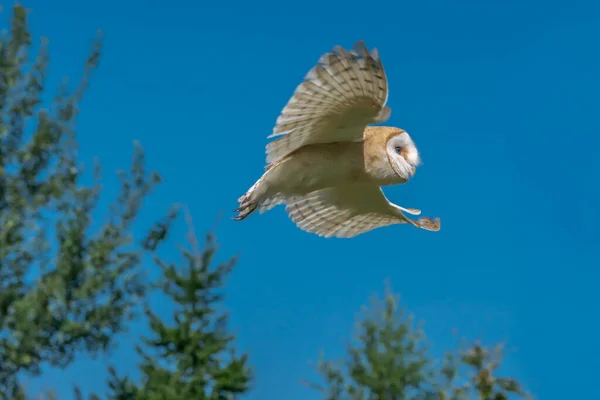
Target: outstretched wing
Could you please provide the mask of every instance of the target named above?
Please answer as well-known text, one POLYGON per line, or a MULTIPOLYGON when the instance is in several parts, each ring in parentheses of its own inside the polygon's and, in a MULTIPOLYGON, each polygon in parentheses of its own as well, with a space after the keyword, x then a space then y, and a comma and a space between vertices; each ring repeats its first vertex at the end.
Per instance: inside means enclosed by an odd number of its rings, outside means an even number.
POLYGON ((370 54, 363 41, 357 41, 349 53, 338 45, 329 53, 324 54, 306 76, 304 82, 297 87, 294 94, 282 111, 269 138, 283 136, 267 144, 266 149, 268 164, 275 162, 304 145, 310 144, 360 140, 363 136, 364 129, 368 124, 385 122, 391 114, 390 108, 385 106, 388 96, 388 88, 387 79, 376 48, 370 54))
POLYGON ((376 228, 394 224, 408 223, 420 228, 437 232, 440 228, 439 218, 434 219, 423 217, 416 221, 407 218, 402 212, 402 208, 389 202, 379 186, 368 184, 352 184, 319 190, 302 197, 293 199, 287 204, 286 209, 291 220, 302 230, 326 237, 349 238, 376 228))

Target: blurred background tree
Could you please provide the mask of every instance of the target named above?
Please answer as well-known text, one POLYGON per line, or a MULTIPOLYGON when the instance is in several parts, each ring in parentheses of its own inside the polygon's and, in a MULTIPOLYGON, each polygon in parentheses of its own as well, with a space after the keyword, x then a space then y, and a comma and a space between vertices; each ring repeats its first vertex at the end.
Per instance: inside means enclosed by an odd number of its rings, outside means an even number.
POLYGON ((246 353, 238 356, 232 345, 234 338, 227 330, 228 315, 220 308, 225 280, 232 270, 236 262, 235 258, 214 266, 214 258, 218 247, 212 234, 206 235, 206 245, 201 249, 192 228, 191 219, 187 218, 190 229, 188 234, 189 248, 181 248, 184 266, 168 263, 156 258, 156 262, 164 273, 157 286, 175 306, 172 322, 165 322, 148 307, 146 311, 153 337, 143 339, 145 346, 137 348, 143 362, 139 365, 142 375, 139 385, 128 378, 119 378, 114 368, 110 369, 111 378, 109 398, 117 400, 134 399, 175 399, 226 400, 235 399, 249 390, 252 376, 246 353))
POLYGON ((502 345, 489 349, 477 343, 456 352, 447 353, 443 360, 436 360, 429 352, 424 332, 398 304, 398 297, 388 290, 383 301, 376 299, 370 308, 364 308, 364 313, 358 324, 358 335, 348 347, 346 360, 328 361, 322 356, 316 367, 324 383, 305 382, 307 385, 319 391, 325 400, 504 400, 531 397, 516 379, 497 376, 497 370, 502 360, 502 345))
POLYGON ((120 173, 121 187, 118 197, 104 214, 96 207, 101 194, 99 166, 95 168, 91 184, 84 184, 83 167, 77 159, 76 122, 79 104, 100 58, 100 39, 95 39, 78 85, 72 90, 64 83, 49 104, 44 104, 43 98, 47 98, 45 82, 49 57, 45 39, 36 55, 32 54, 32 42, 27 23, 27 12, 21 5, 14 5, 9 30, 4 29, 0 38, 0 397, 13 399, 23 395, 17 376, 39 374, 41 364, 63 368, 72 362, 77 350, 93 354, 107 349, 114 342, 116 335, 126 329, 126 323, 132 316, 139 298, 144 295, 145 287, 139 269, 145 253, 154 251, 165 236, 176 214, 173 210, 148 230, 144 238, 134 238, 131 229, 145 200, 160 179, 157 174, 146 170, 143 150, 136 144, 130 171, 120 173), (92 225, 92 217, 104 216, 104 225, 92 225))

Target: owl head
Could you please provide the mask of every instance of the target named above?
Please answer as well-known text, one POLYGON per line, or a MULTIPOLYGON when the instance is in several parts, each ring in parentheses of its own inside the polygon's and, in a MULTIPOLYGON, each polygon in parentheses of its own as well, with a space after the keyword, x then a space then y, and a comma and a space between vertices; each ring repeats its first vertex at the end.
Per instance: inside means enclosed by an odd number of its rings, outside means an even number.
POLYGON ((407 181, 414 176, 416 169, 421 162, 418 150, 407 132, 399 128, 391 128, 388 134, 387 140, 385 144, 385 150, 390 166, 398 177, 403 180, 407 181))
POLYGON ((404 183, 413 177, 421 161, 418 150, 408 133, 402 129, 394 127, 384 126, 367 126, 364 132, 364 143, 365 163, 367 171, 371 177, 383 185, 404 183))

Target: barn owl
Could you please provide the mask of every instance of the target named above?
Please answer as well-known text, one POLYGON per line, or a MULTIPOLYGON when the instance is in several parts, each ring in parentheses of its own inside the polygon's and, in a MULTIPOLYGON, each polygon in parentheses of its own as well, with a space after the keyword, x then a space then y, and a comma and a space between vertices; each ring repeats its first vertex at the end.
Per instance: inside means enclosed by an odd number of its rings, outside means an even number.
POLYGON ((413 208, 405 208, 390 202, 381 190, 381 186, 404 184, 413 177, 420 162, 419 152, 409 134, 402 129, 388 126, 367 126, 387 122, 392 111, 386 104, 388 96, 388 82, 377 50, 368 51, 363 41, 357 41, 349 52, 338 46, 322 56, 317 64, 308 73, 278 117, 272 133, 268 138, 277 138, 266 145, 266 171, 238 201, 237 215, 233 220, 242 220, 258 209, 261 213, 283 203, 290 219, 302 230, 326 237, 349 238, 376 228, 394 224, 407 224, 430 231, 438 231, 440 227, 439 218, 422 217, 415 221, 404 214, 420 215, 421 211, 413 208))

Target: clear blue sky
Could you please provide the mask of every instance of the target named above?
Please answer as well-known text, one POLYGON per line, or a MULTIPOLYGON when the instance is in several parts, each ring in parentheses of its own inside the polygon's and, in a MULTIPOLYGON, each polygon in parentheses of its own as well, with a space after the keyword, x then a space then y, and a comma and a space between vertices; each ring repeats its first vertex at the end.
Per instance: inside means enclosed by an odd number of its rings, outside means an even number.
MULTIPOLYGON (((143 223, 163 212, 172 200, 189 204, 200 232, 211 228, 220 210, 225 214, 218 228, 223 257, 239 252, 242 256, 228 288, 227 301, 240 347, 249 351, 257 378, 250 400, 314 400, 319 396, 297 383, 301 378, 314 378, 309 362, 317 359, 320 348, 330 357, 340 356, 351 333, 357 311, 389 279, 409 310, 422 320, 437 353, 455 346, 454 327, 462 337, 493 343, 505 339, 510 350, 504 371, 521 379, 541 400, 589 399, 600 367, 598 301, 600 226, 599 171, 600 3, 591 1, 387 1, 217 2, 27 0, 34 34, 50 37, 53 81, 63 74, 77 77, 96 28, 104 30, 106 50, 83 107, 79 130, 82 159, 100 156, 107 172, 129 165, 132 140, 139 139, 147 151, 149 164, 161 172, 167 181, 148 204, 143 223), (443 228, 438 234, 401 226, 380 229, 350 240, 325 240, 296 229, 280 208, 239 223, 229 220, 237 199, 263 171, 265 143, 277 116, 298 83, 323 52, 338 44, 349 48, 357 38, 379 48, 391 88, 389 103, 393 111, 389 123, 410 131, 425 162, 409 185, 385 189, 391 200, 441 218, 443 228)), ((81 361, 65 372, 48 371, 38 382, 65 395, 73 382, 98 391, 104 388, 104 361, 81 361)), ((134 365, 130 344, 110 358, 123 371, 134 365)))

